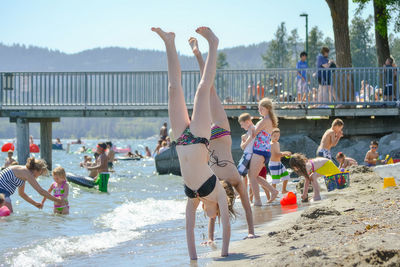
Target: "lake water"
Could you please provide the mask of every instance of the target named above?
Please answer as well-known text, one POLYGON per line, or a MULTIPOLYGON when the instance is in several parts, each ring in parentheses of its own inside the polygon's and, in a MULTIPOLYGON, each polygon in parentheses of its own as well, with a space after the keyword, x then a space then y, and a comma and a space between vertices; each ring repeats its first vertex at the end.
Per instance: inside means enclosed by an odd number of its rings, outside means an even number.
MULTIPOLYGON (((22 200, 16 192, 12 197, 14 212, 10 217, 0 219, 0 266, 151 266, 182 266, 189 265, 185 233, 185 211, 186 197, 183 191, 182 177, 170 175, 157 175, 153 158, 139 161, 118 161, 114 167, 116 172, 111 174, 108 193, 101 193, 94 189, 90 189, 70 183, 70 214, 66 216, 53 215, 53 203, 47 200, 42 211, 22 200)), ((86 171, 78 166, 85 154, 73 153, 79 150, 80 145, 71 145, 71 152, 53 150, 53 167, 61 165, 69 172, 82 175, 87 175, 86 171)), ((283 215, 279 205, 253 208, 257 233, 261 234, 259 226, 283 215)), ((236 208, 239 212, 239 216, 232 224, 232 242, 241 240, 248 232, 241 204, 237 201, 236 208)), ((144 140, 113 140, 117 146, 124 147, 131 145, 132 149, 137 149, 144 153, 144 145, 154 149, 156 139, 144 140)), ((197 245, 207 237, 207 220, 199 208, 197 215, 195 232, 197 245)), ((213 248, 196 245, 199 257, 198 266, 205 266, 212 260, 209 255, 213 248)), ((53 181, 52 177, 41 177, 37 180, 46 191, 53 181)), ((26 189, 27 194, 39 203, 42 197, 27 184, 26 189)), ((221 226, 216 225, 216 241, 219 251, 221 246, 221 226)), ((96 140, 84 140, 86 147, 95 148, 96 140)), ((7 153, 1 153, 0 160, 3 163, 7 153)), ((289 189, 294 186, 290 181, 289 189)), ((0 140, 2 144, 8 140, 0 140)), ((261 200, 266 201, 264 195, 261 200)), ((69 140, 63 140, 65 144, 69 140)))

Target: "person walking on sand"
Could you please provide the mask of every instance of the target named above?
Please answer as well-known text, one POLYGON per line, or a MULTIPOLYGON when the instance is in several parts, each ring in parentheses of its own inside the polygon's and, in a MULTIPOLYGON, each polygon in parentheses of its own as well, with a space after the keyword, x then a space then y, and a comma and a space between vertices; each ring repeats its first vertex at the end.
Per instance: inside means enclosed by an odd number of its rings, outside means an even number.
POLYGON ((253 154, 250 163, 249 173, 248 174, 254 196, 254 206, 262 206, 259 191, 259 184, 270 191, 271 195, 271 199, 267 201, 269 203, 273 202, 276 198, 279 192, 274 188, 265 180, 259 177, 259 174, 262 168, 269 162, 271 155, 271 146, 270 142, 272 130, 278 127, 278 118, 276 117, 272 102, 269 98, 263 98, 259 103, 258 109, 262 118, 256 125, 252 138, 255 138, 253 148, 253 154))
POLYGON ((317 152, 317 156, 319 157, 323 157, 332 160, 331 149, 331 148, 336 146, 341 138, 343 137, 343 132, 344 122, 340 119, 335 119, 332 123, 331 127, 327 130, 326 130, 321 140, 320 146, 318 147, 317 152))
POLYGON ((41 195, 51 200, 57 205, 62 205, 64 202, 60 199, 53 196, 40 186, 36 179, 47 172, 47 166, 45 161, 36 159, 33 157, 30 158, 29 157, 25 166, 19 165, 9 167, 0 172, 0 193, 5 194, 5 205, 12 213, 13 211, 12 204, 10 196, 14 194, 15 191, 18 187, 18 192, 21 197, 26 201, 36 207, 40 209, 42 208, 42 204, 31 199, 25 192, 25 183, 26 181, 41 195))
MULTIPOLYGON (((210 150, 212 154, 210 158, 210 166, 212 170, 218 178, 233 186, 239 194, 243 208, 245 212, 248 226, 248 233, 247 238, 254 238, 254 229, 252 213, 248 195, 245 187, 233 160, 231 149, 232 145, 232 141, 229 122, 225 111, 220 99, 219 98, 213 83, 210 90, 210 104, 212 124, 210 142, 210 150)), ((199 48, 197 38, 191 37, 189 43, 200 67, 200 74, 204 74, 204 61, 199 48)), ((213 241, 213 236, 215 223, 215 219, 210 218, 209 228, 209 241, 213 241)))
MULTIPOLYGON (((210 102, 210 90, 214 82, 216 71, 216 67, 218 39, 210 29, 206 27, 200 27, 195 31, 203 36, 209 43, 209 51, 202 76, 195 95, 192 116, 190 121, 181 84, 181 70, 175 45, 175 34, 171 32, 165 32, 159 28, 152 28, 152 30, 158 34, 164 42, 166 47, 168 66, 168 78, 169 82, 168 89, 168 108, 172 131, 174 136, 179 138, 176 139, 176 148, 179 159, 184 182, 185 193, 188 197, 186 209, 186 233, 189 255, 191 260, 197 260, 197 256, 194 233, 196 214, 196 210, 200 203, 203 202, 203 208, 208 217, 213 218, 220 216, 223 227, 223 238, 221 256, 228 256, 230 233, 229 209, 228 205, 227 194, 212 171, 208 164, 209 159, 208 148, 209 144, 211 119, 210 102)), ((234 208, 231 204, 231 212, 234 208)))

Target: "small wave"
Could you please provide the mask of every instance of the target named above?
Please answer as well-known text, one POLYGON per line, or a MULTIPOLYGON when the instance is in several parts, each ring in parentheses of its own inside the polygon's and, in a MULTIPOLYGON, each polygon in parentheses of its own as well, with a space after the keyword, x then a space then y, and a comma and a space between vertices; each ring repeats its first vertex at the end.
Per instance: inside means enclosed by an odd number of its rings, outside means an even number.
POLYGON ((138 238, 141 234, 141 228, 171 220, 183 219, 185 216, 185 202, 174 200, 158 200, 150 198, 140 202, 127 202, 116 208, 112 211, 97 218, 95 223, 106 229, 110 229, 109 231, 88 235, 65 237, 60 237, 43 240, 29 246, 18 248, 6 256, 6 263, 13 266, 43 266, 49 264, 58 264, 70 257, 80 255, 88 255, 103 250, 110 249, 130 240, 138 238))

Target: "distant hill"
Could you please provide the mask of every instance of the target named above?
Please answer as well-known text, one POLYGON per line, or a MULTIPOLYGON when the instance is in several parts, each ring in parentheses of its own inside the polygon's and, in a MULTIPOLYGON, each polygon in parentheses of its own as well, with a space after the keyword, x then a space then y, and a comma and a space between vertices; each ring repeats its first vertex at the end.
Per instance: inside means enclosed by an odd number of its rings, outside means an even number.
MULTIPOLYGON (((68 54, 55 50, 51 50, 34 46, 16 45, 8 46, 0 43, 0 71, 139 71, 166 70, 166 56, 165 52, 152 50, 142 50, 134 48, 122 48, 118 47, 98 48, 87 50, 73 54, 68 54)), ((231 69, 244 69, 259 68, 263 67, 261 54, 266 52, 267 46, 267 42, 248 46, 240 46, 220 50, 227 54, 227 60, 231 69)), ((180 54, 180 61, 183 70, 190 70, 197 69, 197 64, 194 58, 180 54)))

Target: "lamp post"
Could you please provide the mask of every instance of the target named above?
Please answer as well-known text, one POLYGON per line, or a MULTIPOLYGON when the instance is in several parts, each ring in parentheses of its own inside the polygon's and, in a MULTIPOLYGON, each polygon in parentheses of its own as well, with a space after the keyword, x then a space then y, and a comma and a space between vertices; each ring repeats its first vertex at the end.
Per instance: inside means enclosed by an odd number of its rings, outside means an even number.
POLYGON ((306 23, 306 52, 308 56, 308 15, 307 13, 303 13, 299 15, 301 16, 299 17, 305 17, 306 23))

